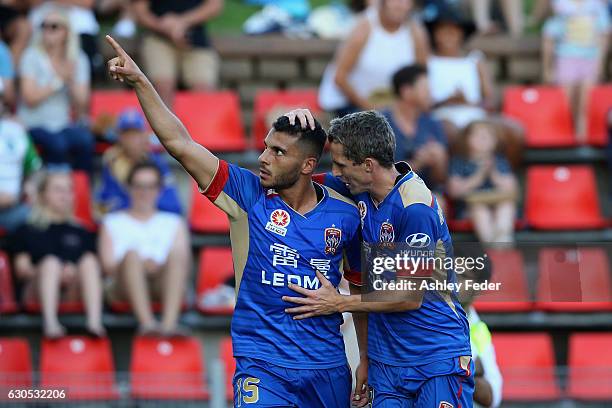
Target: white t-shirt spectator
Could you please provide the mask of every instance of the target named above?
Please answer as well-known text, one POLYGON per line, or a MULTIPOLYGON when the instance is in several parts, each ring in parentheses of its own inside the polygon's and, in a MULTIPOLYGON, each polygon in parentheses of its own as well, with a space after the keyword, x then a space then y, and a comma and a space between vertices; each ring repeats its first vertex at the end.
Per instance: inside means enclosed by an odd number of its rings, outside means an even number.
POLYGON ((103 220, 103 225, 112 240, 113 248, 113 256, 116 261, 121 261, 129 250, 136 251, 142 259, 150 259, 159 264, 165 264, 182 221, 178 215, 165 212, 158 212, 148 220, 144 221, 136 219, 126 212, 122 211, 106 215, 103 220))
MULTIPOLYGON (((48 56, 44 51, 36 47, 29 47, 21 59, 19 74, 23 77, 34 79, 40 87, 58 86, 58 91, 51 96, 34 107, 29 107, 22 101, 18 107, 18 116, 28 129, 39 127, 52 132, 58 132, 70 125, 71 121, 71 101, 69 91, 66 86, 61 86, 62 81, 56 73, 48 56)), ((90 84, 90 69, 88 59, 84 52, 80 50, 75 69, 75 81, 79 84, 90 84)))
POLYGON ((20 195, 25 172, 31 172, 40 168, 41 164, 40 158, 36 155, 30 140, 24 128, 17 122, 3 117, 0 121, 0 193, 16 197, 20 195))

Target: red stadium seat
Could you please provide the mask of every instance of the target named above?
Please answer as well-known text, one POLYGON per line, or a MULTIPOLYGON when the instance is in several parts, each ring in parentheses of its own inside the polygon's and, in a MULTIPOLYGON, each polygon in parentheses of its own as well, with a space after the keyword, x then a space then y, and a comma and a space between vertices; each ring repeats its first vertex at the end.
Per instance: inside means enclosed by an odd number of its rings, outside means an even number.
POLYGON ((43 340, 41 347, 41 360, 40 364, 41 378, 41 388, 48 389, 65 389, 67 398, 74 400, 113 400, 119 397, 115 382, 114 366, 110 342, 107 338, 93 339, 85 337, 70 336, 57 340, 43 340))
POLYGON ((94 121, 102 114, 108 114, 114 116, 116 116, 127 108, 136 108, 140 109, 138 99, 134 91, 118 90, 95 90, 91 96, 90 116, 94 121))
POLYGON ((89 176, 84 171, 74 171, 72 175, 73 180, 74 198, 74 210, 76 218, 87 228, 93 231, 98 228, 93 218, 92 211, 91 192, 89 176))
POLYGON ((570 147, 576 144, 573 122, 569 101, 563 89, 559 87, 543 86, 533 87, 513 86, 506 89, 504 97, 503 110, 504 114, 519 121, 525 128, 526 134, 526 146, 539 148, 552 147, 570 147))
POLYGON ((229 231, 229 221, 227 215, 213 204, 210 200, 198 191, 198 187, 196 183, 193 183, 190 215, 189 218, 189 223, 192 230, 199 233, 218 234, 227 234, 229 231))
POLYGON ((9 258, 4 252, 0 251, 0 315, 3 314, 13 313, 17 311, 18 307, 14 295, 14 290, 9 258))
POLYGON ((528 285, 524 269, 524 260, 522 254, 516 250, 513 249, 509 250, 491 250, 487 253, 492 265, 492 275, 491 282, 500 283, 500 290, 483 292, 477 298, 474 305, 478 311, 487 312, 522 312, 531 310, 533 303, 530 299, 528 285))
POLYGON ((238 152, 246 150, 246 141, 240 113, 240 105, 238 96, 232 91, 220 91, 218 92, 181 92, 176 95, 174 107, 175 113, 182 121, 194 140, 213 152, 238 152))
POLYGON ((547 311, 570 312, 591 312, 612 310, 612 285, 610 281, 609 262, 606 252, 600 248, 581 248, 577 249, 557 248, 548 248, 540 250, 539 259, 539 277, 536 304, 536 308, 547 311))
POLYGON ((280 115, 292 109, 299 108, 309 108, 314 115, 318 115, 321 111, 318 102, 317 89, 310 89, 308 90, 264 90, 260 91, 256 94, 254 103, 253 132, 253 137, 256 149, 263 149, 264 145, 263 142, 272 122, 280 115))
POLYGON ((539 165, 530 167, 527 172, 526 203, 525 209, 527 222, 531 228, 546 230, 583 230, 605 228, 606 220, 602 217, 599 204, 595 175, 593 169, 586 165, 559 166, 549 165, 539 165))
POLYGON ((612 401, 612 333, 575 333, 570 336, 569 341, 568 362, 569 366, 568 387, 567 392, 569 397, 578 400, 601 400, 612 401))
POLYGON ((33 372, 31 355, 29 346, 27 340, 23 338, 6 338, 0 338, 0 401, 9 401, 8 392, 11 390, 25 390, 32 389, 33 379, 33 372))
POLYGON ((531 401, 554 400, 559 398, 560 392, 555 376, 555 363, 552 340, 548 334, 544 333, 513 334, 507 333, 495 333, 492 337, 497 359, 503 378, 503 399, 510 401, 531 401))
POLYGON ((198 400, 207 399, 209 395, 205 380, 205 370, 204 357, 201 346, 196 338, 157 339, 148 337, 136 337, 133 344, 131 364, 130 368, 132 397, 140 399, 169 400, 198 400))
POLYGON ((605 146, 608 141, 608 135, 607 122, 608 112, 612 107, 612 85, 601 85, 593 88, 590 94, 588 103, 587 120, 587 142, 592 145, 597 146, 605 146))
POLYGON ((209 291, 214 289, 227 280, 231 278, 234 274, 231 248, 227 247, 210 247, 204 248, 200 251, 200 257, 197 288, 198 310, 203 313, 210 314, 233 314, 233 307, 218 306, 214 307, 201 304, 200 299, 209 291))
POLYGON ((229 401, 233 400, 233 378, 236 368, 236 362, 233 356, 232 345, 232 341, 230 337, 226 337, 221 340, 220 345, 219 354, 220 358, 225 365, 226 385, 226 396, 229 401))

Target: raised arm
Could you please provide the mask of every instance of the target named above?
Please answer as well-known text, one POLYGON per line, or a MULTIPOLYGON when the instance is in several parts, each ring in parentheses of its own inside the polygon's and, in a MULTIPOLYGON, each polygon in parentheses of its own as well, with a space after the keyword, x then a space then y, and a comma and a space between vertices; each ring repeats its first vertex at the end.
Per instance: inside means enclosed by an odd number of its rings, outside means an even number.
POLYGON ((165 105, 149 80, 132 59, 114 39, 107 35, 106 39, 116 52, 117 56, 108 62, 108 67, 111 77, 132 86, 135 90, 142 108, 153 130, 165 148, 173 157, 177 159, 202 188, 206 188, 210 183, 218 167, 219 162, 218 158, 205 148, 193 140, 182 123, 165 105))

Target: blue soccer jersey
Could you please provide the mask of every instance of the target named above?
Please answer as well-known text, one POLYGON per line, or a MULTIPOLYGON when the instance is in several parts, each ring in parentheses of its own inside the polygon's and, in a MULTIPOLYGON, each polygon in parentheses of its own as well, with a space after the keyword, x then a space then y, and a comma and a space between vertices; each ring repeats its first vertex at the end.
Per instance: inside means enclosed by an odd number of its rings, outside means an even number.
MULTIPOLYGON (((391 313, 369 313, 368 336, 368 353, 370 358, 392 366, 420 366, 442 360, 471 355, 468 320, 465 313, 453 292, 441 290, 426 290, 420 309, 403 312, 391 313)), ((395 166, 402 176, 388 195, 379 205, 375 205, 368 193, 362 193, 352 197, 359 207, 361 217, 363 240, 369 243, 405 243, 410 247, 422 250, 428 249, 437 257, 443 258, 452 256, 452 242, 445 219, 436 199, 420 177, 414 173, 406 163, 399 163, 395 166)), ((323 180, 325 184, 345 194, 350 194, 342 182, 328 173, 323 180)), ((433 275, 453 283, 455 277, 452 271, 437 270, 434 268, 433 275)))
POLYGON ((231 328, 234 356, 264 360, 281 367, 307 369, 324 369, 346 365, 346 357, 340 327, 343 317, 339 314, 295 321, 284 309, 295 305, 282 301, 282 296, 295 296, 287 284, 293 283, 308 289, 317 289, 320 285, 314 270, 322 271, 335 287, 339 284, 344 270, 350 270, 344 275, 350 280, 359 279, 358 267, 360 242, 359 213, 355 204, 330 188, 316 185, 322 197, 314 209, 302 216, 290 207, 274 192, 263 188, 258 177, 249 171, 220 160, 218 169, 205 194, 214 204, 228 214, 230 221, 230 235, 238 295, 231 328))

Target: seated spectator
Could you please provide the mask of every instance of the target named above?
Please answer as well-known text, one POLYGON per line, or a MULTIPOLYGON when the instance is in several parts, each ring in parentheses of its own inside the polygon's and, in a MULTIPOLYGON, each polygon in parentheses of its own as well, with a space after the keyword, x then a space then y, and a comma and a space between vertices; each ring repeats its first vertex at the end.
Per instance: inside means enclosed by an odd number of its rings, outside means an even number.
POLYGON ((411 166, 425 181, 432 190, 441 190, 441 186, 446 180, 448 163, 447 142, 442 124, 431 116, 429 86, 426 67, 419 65, 412 65, 401 69, 394 74, 392 80, 396 101, 391 108, 383 111, 396 136, 396 160, 407 160, 411 166))
POLYGON ((72 30, 66 15, 58 10, 51 10, 35 34, 34 43, 26 51, 22 59, 19 70, 22 99, 18 106, 18 116, 28 129, 35 143, 42 148, 44 160, 49 163, 71 163, 75 169, 91 171, 93 150, 93 137, 86 126, 71 119, 71 110, 74 110, 78 118, 86 118, 90 93, 90 74, 87 58, 78 45, 79 39, 72 30))
POLYGON ((608 48, 608 38, 610 31, 610 19, 605 0, 554 0, 553 5, 553 16, 546 23, 544 29, 542 55, 545 82, 557 84, 565 88, 572 105, 576 127, 576 133, 579 142, 584 142, 586 137, 586 116, 587 102, 591 88, 599 81, 604 73, 608 48))
POLYGON ((49 338, 59 338, 67 332, 58 319, 58 306, 61 301, 83 301, 85 305, 88 331, 95 336, 105 336, 105 331, 101 323, 102 301, 102 289, 99 265, 95 256, 95 237, 75 221, 73 214, 73 193, 70 172, 49 172, 43 177, 38 190, 39 195, 37 203, 27 223, 20 227, 9 241, 11 251, 14 255, 14 268, 18 281, 24 285, 24 300, 38 299, 42 307, 44 335, 49 338))
POLYGON ((10 109, 13 107, 16 99, 14 82, 15 76, 13 61, 10 51, 6 44, 0 40, 0 90, 2 94, 2 99, 0 103, 4 109, 4 105, 10 109))
POLYGON ((513 243, 514 226, 516 215, 516 204, 518 193, 518 183, 507 160, 501 155, 497 153, 498 147, 498 140, 493 126, 485 121, 471 123, 463 132, 460 142, 460 155, 451 159, 448 192, 451 199, 458 200, 455 218, 463 218, 466 205, 468 215, 474 224, 475 232, 481 242, 486 245, 513 243))
MULTIPOLYGON (((486 323, 482 321, 473 305, 474 300, 480 293, 473 289, 473 284, 469 284, 470 289, 465 289, 467 281, 482 283, 490 280, 492 274, 490 261, 480 245, 472 243, 459 243, 454 246, 454 255, 456 259, 462 258, 474 265, 482 265, 482 267, 467 268, 462 274, 457 273, 457 283, 461 284, 462 289, 458 292, 458 298, 467 315, 469 321, 472 356, 475 360, 475 376, 474 402, 480 406, 496 408, 501 405, 503 380, 496 358, 495 349, 491 339, 491 334, 486 323)), ((464 265, 468 265, 467 261, 464 265)))
POLYGON ((41 161, 28 135, 22 126, 3 112, 4 106, 1 100, 2 93, 0 89, 0 221, 0 228, 11 232, 25 222, 30 212, 30 206, 21 199, 25 190, 26 181, 36 171, 41 168, 41 161))
POLYGON ((0 37, 9 45, 15 65, 19 64, 23 52, 27 46, 32 32, 31 26, 27 19, 23 14, 27 10, 28 2, 23 0, 0 0, 0 37))
POLYGON ((98 203, 103 213, 124 209, 130 207, 130 197, 127 187, 127 178, 131 170, 135 165, 144 161, 149 161, 157 165, 162 175, 162 189, 157 202, 157 210, 181 214, 181 206, 176 188, 173 184, 171 171, 163 157, 150 151, 149 140, 149 133, 146 129, 145 119, 137 109, 127 109, 120 114, 117 125, 118 139, 117 144, 106 151, 103 157, 101 188, 98 194, 98 203))
POLYGON ((97 6, 97 11, 102 15, 118 14, 119 18, 112 30, 113 35, 124 39, 133 37, 137 34, 137 29, 131 4, 131 0, 99 0, 97 6))
POLYGON ((413 0, 379 0, 377 4, 366 9, 344 43, 339 47, 334 60, 325 71, 319 91, 319 101, 323 109, 334 112, 339 116, 358 111, 372 109, 383 106, 391 100, 391 76, 402 67, 416 63, 425 64, 428 56, 428 42, 426 34, 417 20, 409 18, 413 8, 413 0))
POLYGON ((465 52, 464 48, 466 40, 474 30, 474 25, 468 21, 460 11, 450 6, 438 7, 436 12, 429 15, 427 26, 432 38, 434 54, 429 60, 428 67, 431 94, 434 106, 434 116, 443 122, 452 149, 462 129, 473 121, 486 119, 495 125, 502 142, 502 146, 514 166, 518 165, 522 159, 523 131, 519 124, 494 112, 493 80, 487 68, 485 57, 480 51, 465 52))
POLYGON ((188 88, 196 90, 210 90, 218 85, 219 59, 202 24, 219 15, 223 6, 223 0, 134 0, 133 10, 138 22, 148 31, 143 40, 142 51, 145 68, 148 74, 162 98, 170 106, 172 106, 180 68, 183 81, 188 88))
POLYGON ((180 217, 175 214, 157 211, 156 206, 162 180, 160 171, 154 163, 144 162, 133 167, 127 178, 131 199, 131 207, 124 211, 109 214, 103 220, 99 243, 99 252, 104 270, 109 278, 107 297, 109 302, 129 301, 139 323, 139 333, 145 335, 180 335, 184 330, 177 325, 190 268, 190 242, 187 227, 180 217), (152 300, 162 301, 162 314, 161 323, 157 322, 152 309, 152 300))
POLYGON ((31 8, 29 17, 33 27, 38 27, 43 22, 46 15, 52 10, 59 6, 63 8, 69 19, 73 31, 79 36, 81 49, 86 53, 90 66, 91 74, 104 72, 104 60, 98 50, 97 39, 100 28, 95 16, 94 11, 95 0, 30 0, 31 8))

